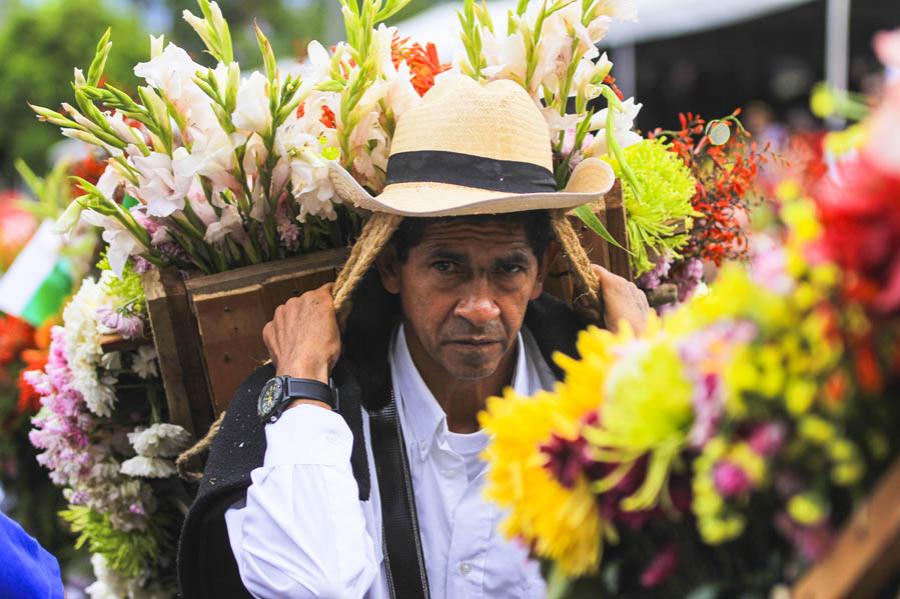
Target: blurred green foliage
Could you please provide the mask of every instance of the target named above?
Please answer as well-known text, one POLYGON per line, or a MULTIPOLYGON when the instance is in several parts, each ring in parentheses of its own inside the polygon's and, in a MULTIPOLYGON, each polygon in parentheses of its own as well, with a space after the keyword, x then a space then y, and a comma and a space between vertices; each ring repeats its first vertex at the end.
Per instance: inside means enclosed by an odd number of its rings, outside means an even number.
POLYGON ((112 38, 114 46, 106 68, 107 78, 127 90, 134 88, 133 64, 148 58, 149 40, 136 15, 114 11, 98 0, 51 0, 38 5, 15 2, 8 6, 0 30, 0 123, 0 176, 8 180, 12 176, 14 158, 21 158, 41 172, 45 169, 48 148, 62 139, 58 128, 38 121, 26 102, 56 108, 64 101, 74 101, 70 84, 74 67, 78 66, 86 71, 98 40, 107 26, 113 26, 112 38))

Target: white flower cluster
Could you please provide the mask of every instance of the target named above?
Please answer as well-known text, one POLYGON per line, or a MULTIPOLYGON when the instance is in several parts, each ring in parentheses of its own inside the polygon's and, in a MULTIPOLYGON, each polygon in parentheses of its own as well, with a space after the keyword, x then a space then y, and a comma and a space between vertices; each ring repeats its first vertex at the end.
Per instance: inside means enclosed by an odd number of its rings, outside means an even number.
POLYGON ((72 386, 82 394, 89 410, 97 416, 111 417, 115 395, 113 387, 116 381, 114 377, 109 375, 98 376, 98 367, 103 356, 100 340, 101 336, 96 317, 97 310, 104 306, 108 301, 103 280, 113 276, 111 272, 105 271, 98 282, 86 278, 80 289, 66 307, 63 314, 65 324, 65 350, 69 368, 72 374, 72 386))
POLYGON ((164 588, 154 581, 150 581, 148 573, 138 578, 125 578, 108 566, 105 558, 100 554, 92 554, 91 563, 96 581, 89 585, 85 590, 91 599, 170 599, 172 595, 171 589, 164 588))
POLYGON ((97 186, 84 185, 86 194, 61 217, 60 229, 72 228, 81 214, 86 221, 102 228, 112 269, 119 274, 128 256, 139 255, 158 264, 169 263, 215 272, 296 252, 297 229, 311 216, 336 220, 335 205, 341 203, 328 178, 329 161, 338 161, 376 193, 383 185, 390 140, 396 118, 419 100, 408 64, 394 65, 391 49, 396 30, 375 23, 401 6, 403 0, 365 0, 371 8, 356 14, 344 7, 349 38, 357 43, 339 42, 331 53, 316 41, 308 46, 309 59, 300 78, 280 75, 267 38, 257 30, 265 71, 243 74, 233 58, 228 26, 215 2, 198 0, 205 17, 199 18, 185 10, 184 17, 200 36, 218 64, 209 69, 193 61, 182 48, 151 36, 151 60, 137 64, 133 72, 147 84, 138 88, 139 102, 99 80, 111 44, 102 41, 87 77, 76 68, 74 86, 79 109, 64 103, 64 114, 36 106, 39 116, 63 128, 63 134, 102 147, 112 156, 97 186), (114 201, 123 192, 139 201, 127 211, 114 201))
POLYGON ((177 425, 165 423, 152 424, 149 428, 139 427, 134 431, 128 434, 128 439, 137 455, 123 462, 121 466, 121 472, 133 477, 156 478, 168 478, 176 473, 175 465, 172 459, 189 446, 191 439, 190 434, 183 428, 177 425))
POLYGON ((456 67, 477 79, 511 79, 521 84, 532 96, 545 115, 556 152, 570 161, 568 166, 573 167, 586 156, 602 156, 610 152, 609 133, 623 149, 642 138, 633 131, 635 119, 641 107, 632 99, 622 102, 607 88, 604 95, 604 85, 613 65, 605 55, 601 55, 596 46, 605 36, 614 20, 637 20, 636 0, 602 0, 587 3, 558 0, 554 2, 520 2, 516 10, 510 12, 506 28, 494 26, 487 10, 470 0, 466 0, 462 21, 462 38, 467 50, 456 67), (609 118, 609 108, 590 114, 587 104, 602 94, 613 107, 615 113, 609 118), (607 131, 611 119, 613 126, 607 131))

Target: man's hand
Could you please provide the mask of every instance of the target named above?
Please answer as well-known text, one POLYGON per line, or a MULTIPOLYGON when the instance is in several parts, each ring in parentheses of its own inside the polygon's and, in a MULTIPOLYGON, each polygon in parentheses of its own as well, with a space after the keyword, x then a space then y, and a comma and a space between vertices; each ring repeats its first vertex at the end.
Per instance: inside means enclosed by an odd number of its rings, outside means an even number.
POLYGON ((276 369, 276 374, 317 380, 328 384, 330 371, 339 357, 341 349, 340 332, 332 300, 332 283, 290 299, 276 309, 274 317, 263 329, 263 339, 276 369))
POLYGON ((626 320, 635 332, 641 332, 645 328, 650 308, 646 296, 636 285, 596 264, 591 264, 592 268, 599 281, 603 296, 605 321, 610 330, 616 331, 621 321, 626 320))

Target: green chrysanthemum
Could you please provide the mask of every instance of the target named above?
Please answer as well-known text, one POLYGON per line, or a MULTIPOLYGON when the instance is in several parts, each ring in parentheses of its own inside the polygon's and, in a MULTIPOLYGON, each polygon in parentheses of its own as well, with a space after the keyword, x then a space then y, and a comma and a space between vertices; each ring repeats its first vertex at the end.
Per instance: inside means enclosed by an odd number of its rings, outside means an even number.
POLYGON ((677 155, 667 150, 668 146, 659 140, 645 140, 624 149, 624 155, 634 174, 640 191, 638 195, 623 175, 623 170, 614 156, 605 156, 623 183, 623 198, 627 216, 627 224, 632 265, 636 277, 652 269, 654 265, 650 258, 650 253, 679 257, 678 249, 686 244, 690 236, 685 232, 678 232, 682 220, 686 223, 685 231, 689 230, 692 224, 691 217, 700 215, 693 210, 691 201, 696 189, 696 182, 689 169, 677 155))

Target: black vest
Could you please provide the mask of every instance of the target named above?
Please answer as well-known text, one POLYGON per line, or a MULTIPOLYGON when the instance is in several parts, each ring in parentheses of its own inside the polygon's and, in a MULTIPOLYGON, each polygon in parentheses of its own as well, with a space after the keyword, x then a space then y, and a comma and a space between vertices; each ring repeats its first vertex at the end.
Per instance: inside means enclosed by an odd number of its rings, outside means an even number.
MULTIPOLYGON (((265 382, 274 375, 274 367, 269 365, 258 368, 246 379, 233 398, 219 432, 212 445, 198 492, 185 520, 178 547, 178 578, 180 594, 185 599, 225 599, 250 597, 240 579, 238 568, 230 547, 224 517, 227 508, 245 497, 252 470, 262 466, 266 447, 264 428, 257 415, 257 397, 265 382)), ((396 298, 383 292, 376 277, 370 275, 356 296, 355 306, 347 323, 342 355, 333 372, 341 403, 339 412, 347 423, 354 437, 351 459, 352 470, 358 484, 360 500, 367 500, 370 492, 370 476, 362 428, 362 409, 377 410, 386 405, 390 396, 390 373, 388 358, 391 333, 398 320, 399 311, 396 298)), ((558 351, 574 357, 576 335, 587 324, 556 298, 545 294, 529 304, 525 320, 545 360, 558 378, 562 375, 551 356, 558 351)))

